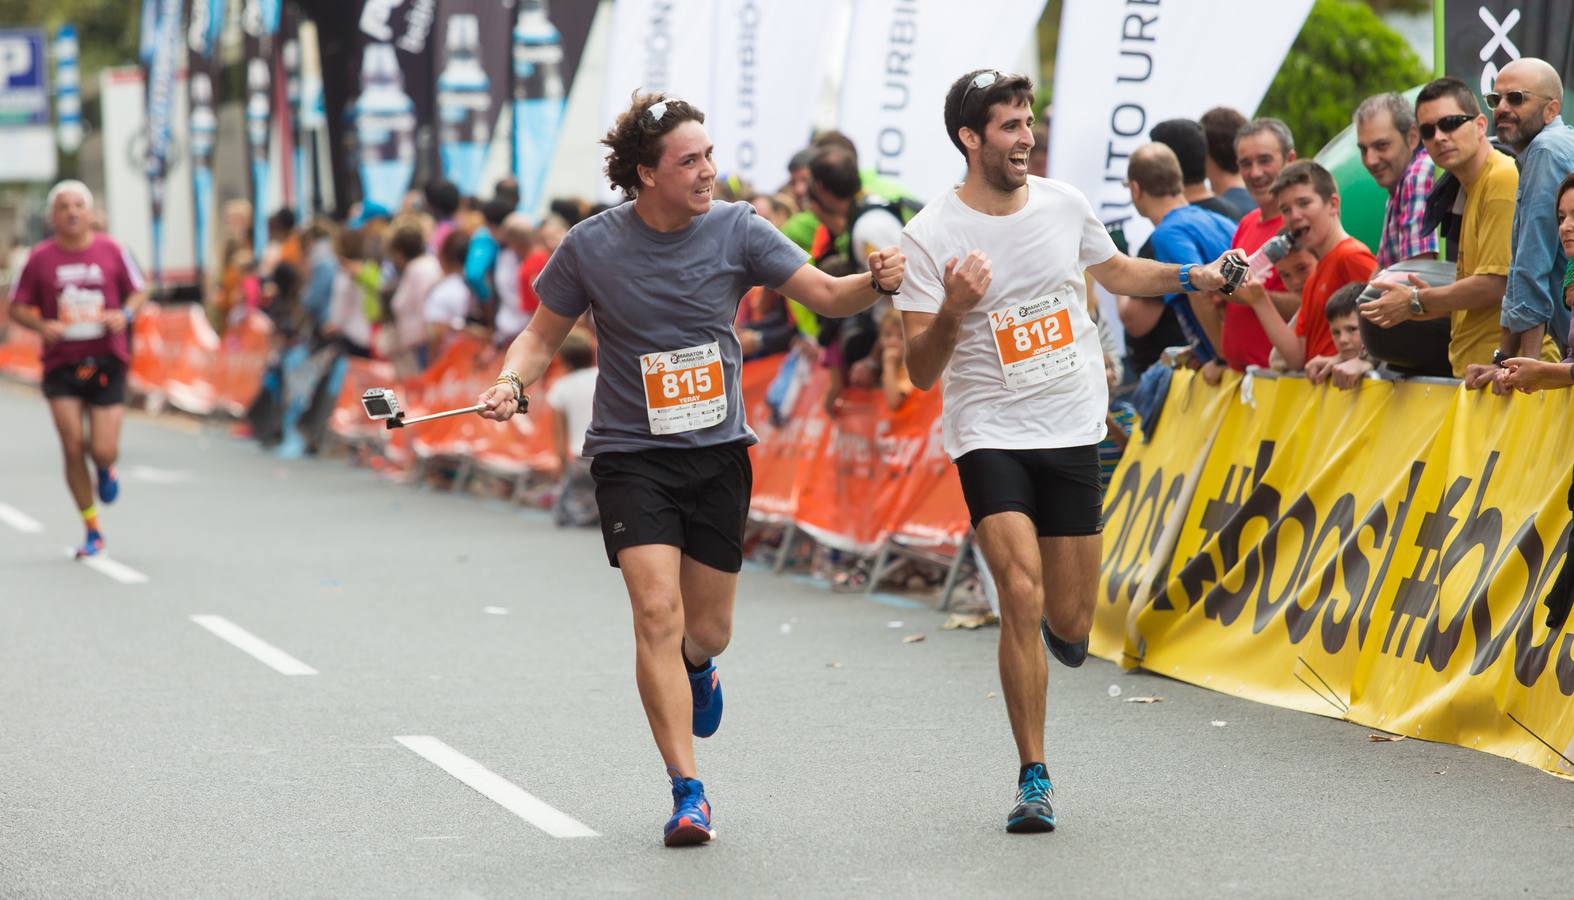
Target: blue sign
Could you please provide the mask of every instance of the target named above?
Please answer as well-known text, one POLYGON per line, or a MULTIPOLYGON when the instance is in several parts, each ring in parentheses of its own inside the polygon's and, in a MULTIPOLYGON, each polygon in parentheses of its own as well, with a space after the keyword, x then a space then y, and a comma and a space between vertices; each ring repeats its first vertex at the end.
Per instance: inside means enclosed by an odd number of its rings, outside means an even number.
POLYGON ((50 126, 50 103, 46 70, 47 58, 46 52, 47 44, 45 31, 37 29, 0 29, 0 127, 17 126, 50 126))

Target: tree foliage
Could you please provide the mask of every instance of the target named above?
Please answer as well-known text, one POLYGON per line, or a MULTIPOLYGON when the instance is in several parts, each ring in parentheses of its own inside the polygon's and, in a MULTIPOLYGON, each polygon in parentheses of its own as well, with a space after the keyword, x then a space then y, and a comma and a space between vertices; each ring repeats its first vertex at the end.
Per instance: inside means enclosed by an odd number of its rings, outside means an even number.
POLYGON ((1282 118, 1295 132, 1298 155, 1309 157, 1350 124, 1353 111, 1365 97, 1388 90, 1403 91, 1427 80, 1431 73, 1404 39, 1378 18, 1369 4, 1360 0, 1316 0, 1307 20, 1260 104, 1258 115, 1282 118))

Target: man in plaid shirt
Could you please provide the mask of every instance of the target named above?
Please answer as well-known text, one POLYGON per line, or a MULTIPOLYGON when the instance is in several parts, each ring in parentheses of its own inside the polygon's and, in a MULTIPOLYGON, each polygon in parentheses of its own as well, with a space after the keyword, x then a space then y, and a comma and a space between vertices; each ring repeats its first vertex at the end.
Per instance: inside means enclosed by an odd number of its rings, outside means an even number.
POLYGON ((1435 258, 1438 250, 1436 233, 1422 230, 1426 199, 1434 184, 1434 164, 1421 145, 1413 108, 1400 94, 1389 92, 1371 97, 1362 102, 1354 116, 1362 162, 1377 183, 1389 193, 1380 245, 1376 257, 1379 268, 1384 269, 1400 261, 1419 257, 1435 258))

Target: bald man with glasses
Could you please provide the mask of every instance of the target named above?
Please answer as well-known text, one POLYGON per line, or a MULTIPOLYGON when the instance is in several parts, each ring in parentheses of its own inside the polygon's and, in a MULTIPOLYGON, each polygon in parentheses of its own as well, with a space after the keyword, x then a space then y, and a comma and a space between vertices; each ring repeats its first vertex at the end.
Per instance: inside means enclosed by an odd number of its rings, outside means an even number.
POLYGON ((1519 184, 1512 229, 1513 255, 1501 317, 1501 348, 1508 357, 1536 356, 1546 334, 1561 339, 1568 331, 1569 313, 1561 301, 1561 286, 1568 263, 1557 240, 1556 195, 1559 182, 1574 169, 1574 130, 1561 117, 1563 85, 1557 70, 1541 59, 1523 58, 1507 64, 1497 75, 1493 91, 1485 95, 1499 139, 1513 147, 1518 156, 1519 184))

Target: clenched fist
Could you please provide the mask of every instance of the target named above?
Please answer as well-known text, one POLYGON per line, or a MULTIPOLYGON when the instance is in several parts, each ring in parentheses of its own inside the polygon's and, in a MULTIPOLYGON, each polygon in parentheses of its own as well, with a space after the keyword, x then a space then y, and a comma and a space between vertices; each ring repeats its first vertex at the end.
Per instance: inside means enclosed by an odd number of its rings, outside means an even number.
POLYGON ((905 257, 896 246, 870 253, 868 260, 869 271, 881 289, 887 292, 897 292, 902 284, 905 268, 905 257))
POLYGON ((979 303, 989 287, 992 276, 990 260, 983 251, 975 249, 959 262, 955 257, 947 262, 944 273, 945 302, 961 313, 969 312, 979 303))

